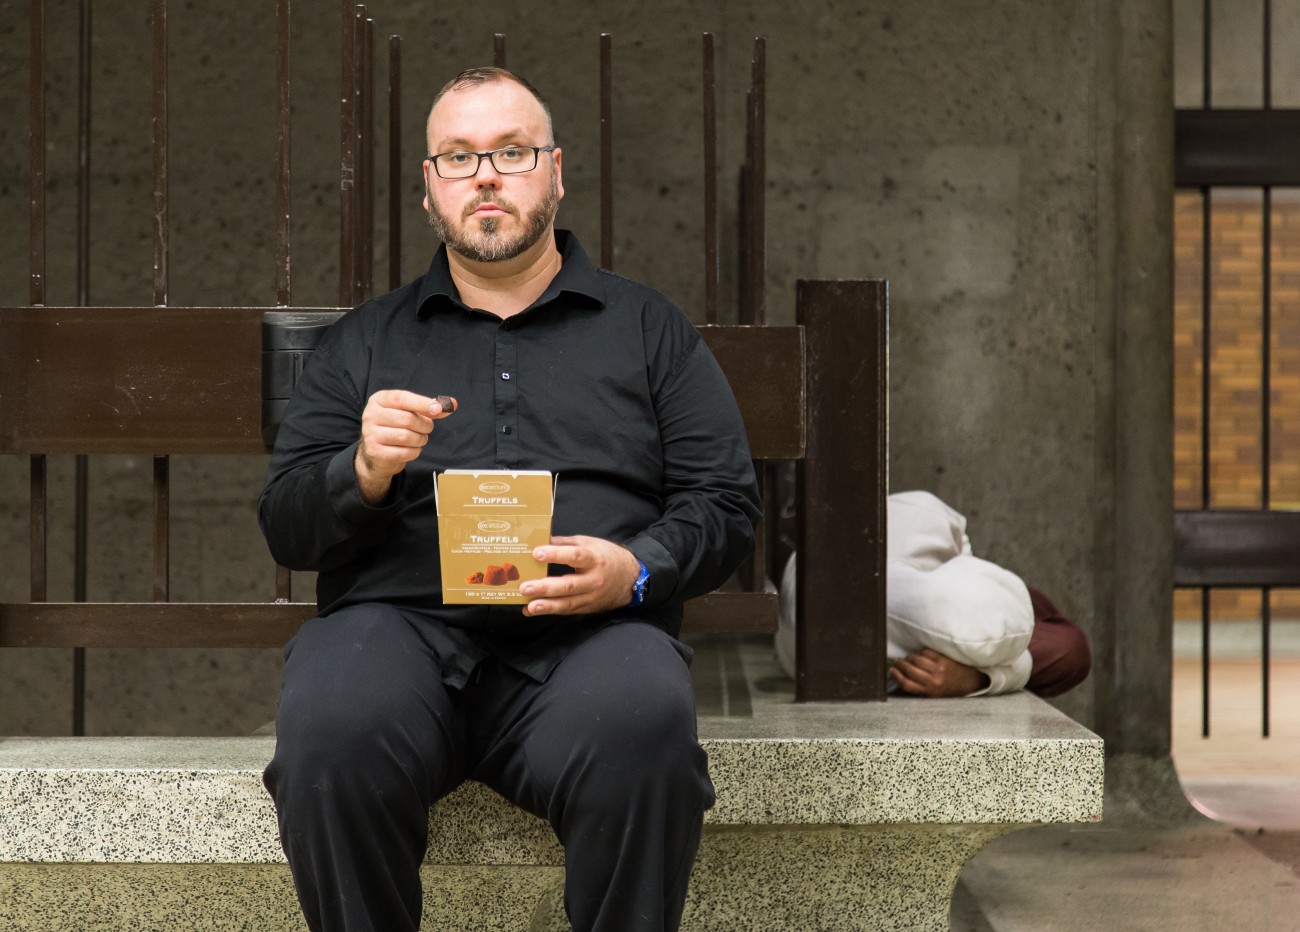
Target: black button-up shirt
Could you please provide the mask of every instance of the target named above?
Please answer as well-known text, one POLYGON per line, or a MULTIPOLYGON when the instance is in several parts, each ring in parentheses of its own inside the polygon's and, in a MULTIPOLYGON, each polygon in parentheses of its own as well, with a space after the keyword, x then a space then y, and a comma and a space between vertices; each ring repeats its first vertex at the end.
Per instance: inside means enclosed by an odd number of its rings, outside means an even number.
POLYGON ((423 278, 352 310, 326 332, 300 379, 281 426, 258 509, 260 523, 276 561, 293 569, 318 571, 317 600, 322 616, 351 603, 384 602, 426 616, 430 639, 449 685, 462 685, 477 662, 490 653, 536 679, 543 680, 570 649, 601 625, 634 617, 678 633, 684 600, 719 587, 751 549, 759 505, 747 440, 731 388, 691 322, 658 292, 592 266, 575 236, 556 231, 563 267, 541 296, 525 311, 505 319, 461 302, 442 247, 423 278), (433 476, 449 469, 547 469, 558 475, 552 534, 591 535, 626 545, 652 574, 643 605, 597 616, 523 617, 521 606, 443 605, 433 476), (363 410, 373 392, 398 388, 429 396, 452 395, 460 405, 454 414, 438 421, 421 456, 398 475, 384 505, 369 507, 361 498, 353 466, 363 410))

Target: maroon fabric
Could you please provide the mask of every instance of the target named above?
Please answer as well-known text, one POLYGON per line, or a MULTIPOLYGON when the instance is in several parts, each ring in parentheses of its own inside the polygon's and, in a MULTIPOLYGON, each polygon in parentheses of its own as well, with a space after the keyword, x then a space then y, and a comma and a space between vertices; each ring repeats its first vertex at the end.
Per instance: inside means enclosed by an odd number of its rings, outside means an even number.
POLYGON ((1082 630, 1070 620, 1065 618, 1045 594, 1029 587, 1034 612, 1035 624, 1029 647, 1032 660, 1032 671, 1025 689, 1042 697, 1052 697, 1064 693, 1084 680, 1090 671, 1092 659, 1088 639, 1082 630))

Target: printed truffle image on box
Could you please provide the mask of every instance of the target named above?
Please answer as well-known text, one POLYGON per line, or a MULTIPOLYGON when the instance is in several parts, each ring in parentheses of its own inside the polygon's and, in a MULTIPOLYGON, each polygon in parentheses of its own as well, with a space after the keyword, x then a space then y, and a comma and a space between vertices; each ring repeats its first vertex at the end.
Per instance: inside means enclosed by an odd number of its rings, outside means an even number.
POLYGON ((448 470, 436 477, 435 492, 438 515, 443 601, 448 604, 524 604, 529 600, 518 592, 520 582, 545 577, 548 566, 532 559, 531 550, 550 541, 555 485, 554 475, 547 471, 448 470))

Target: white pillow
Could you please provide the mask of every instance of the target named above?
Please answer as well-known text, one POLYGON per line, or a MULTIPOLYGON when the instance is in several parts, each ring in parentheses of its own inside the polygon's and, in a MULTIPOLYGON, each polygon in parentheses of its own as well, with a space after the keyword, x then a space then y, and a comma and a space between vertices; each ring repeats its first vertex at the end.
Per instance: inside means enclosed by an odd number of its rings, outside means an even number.
MULTIPOLYGON (((1023 660, 1033 628, 1033 610, 1027 587, 1017 575, 997 565, 973 556, 964 516, 927 491, 892 493, 888 498, 887 595, 887 654, 895 660, 927 646, 970 666, 986 669, 1023 660)), ((778 661, 789 676, 795 675, 795 602, 796 586, 795 555, 790 555, 780 581, 779 617, 775 645, 778 661)))
POLYGON ((887 502, 887 560, 904 560, 919 569, 933 569, 958 556, 971 554, 970 541, 966 534, 966 518, 932 494, 923 490, 889 494, 887 502))
POLYGON ((1033 610, 1027 587, 1017 575, 995 564, 973 556, 956 556, 933 570, 922 570, 905 561, 891 561, 887 567, 888 655, 895 660, 926 646, 969 666, 984 668, 1011 663, 1027 649, 1033 628, 1033 610))

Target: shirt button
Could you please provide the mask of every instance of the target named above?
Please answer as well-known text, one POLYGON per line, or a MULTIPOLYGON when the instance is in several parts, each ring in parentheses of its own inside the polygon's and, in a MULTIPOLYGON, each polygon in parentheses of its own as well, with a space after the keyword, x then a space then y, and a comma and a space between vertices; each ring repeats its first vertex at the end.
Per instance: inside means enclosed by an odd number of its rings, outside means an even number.
POLYGON ((506 426, 502 426, 501 431, 502 434, 509 434, 512 432, 512 428, 508 425, 504 425, 506 426))
POLYGON ((511 376, 509 372, 501 372, 501 379, 506 381, 510 380, 511 376))

